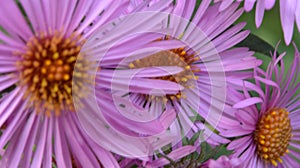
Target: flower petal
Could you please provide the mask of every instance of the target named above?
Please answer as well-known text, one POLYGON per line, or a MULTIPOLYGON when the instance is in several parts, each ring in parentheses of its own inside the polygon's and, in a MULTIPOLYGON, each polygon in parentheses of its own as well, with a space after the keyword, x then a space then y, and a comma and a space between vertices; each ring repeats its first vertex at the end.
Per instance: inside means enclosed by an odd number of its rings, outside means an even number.
POLYGON ((295 15, 296 4, 292 2, 294 0, 280 0, 280 13, 281 23, 283 30, 284 34, 284 38, 285 42, 287 45, 290 44, 292 38, 293 32, 294 27, 295 15))
POLYGON ((259 27, 260 27, 261 24, 264 16, 265 4, 263 0, 258 0, 256 6, 255 17, 255 21, 257 29, 259 27))
POLYGON ((236 108, 244 108, 258 103, 262 103, 264 101, 260 98, 256 97, 251 97, 253 98, 249 98, 241 101, 237 103, 232 107, 236 108))

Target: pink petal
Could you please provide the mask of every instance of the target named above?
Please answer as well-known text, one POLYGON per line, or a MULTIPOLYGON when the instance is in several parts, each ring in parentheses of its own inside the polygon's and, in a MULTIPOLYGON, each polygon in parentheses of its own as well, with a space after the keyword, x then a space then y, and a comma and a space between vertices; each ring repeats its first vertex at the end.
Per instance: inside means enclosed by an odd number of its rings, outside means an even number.
POLYGON ((16 146, 14 146, 14 150, 11 160, 13 161, 10 167, 18 167, 19 162, 22 156, 22 154, 24 150, 25 146, 29 136, 30 131, 34 123, 34 121, 35 115, 31 115, 26 122, 25 126, 22 128, 22 132, 19 138, 18 142, 16 146))
POLYGON ((220 11, 223 11, 224 10, 231 5, 234 1, 235 0, 223 0, 219 8, 220 11))
POLYGON ((300 11, 299 13, 300 9, 300 1, 298 0, 296 3, 295 15, 296 19, 297 26, 298 28, 299 33, 300 31, 300 11))
POLYGON ((257 29, 259 27, 260 27, 261 24, 264 16, 265 5, 263 0, 258 0, 256 7, 255 21, 257 29))
POLYGON ((254 4, 256 0, 245 0, 244 5, 244 7, 245 11, 249 12, 250 11, 253 9, 254 4))
MULTIPOLYGON (((35 118, 35 122, 31 130, 30 135, 28 139, 28 141, 26 145, 26 150, 25 148, 24 156, 26 156, 22 162, 21 165, 24 167, 30 167, 30 164, 32 160, 32 156, 34 153, 35 152, 31 149, 33 149, 36 142, 37 135, 39 127, 40 121, 40 116, 36 116, 35 118)), ((36 115, 34 111, 33 115, 36 115)))
POLYGON ((58 118, 56 118, 54 128, 54 154, 55 152, 57 166, 60 167, 65 168, 72 167, 70 152, 69 153, 68 145, 65 138, 65 134, 62 128, 63 128, 59 122, 58 118))
POLYGON ((240 103, 237 103, 232 107, 237 108, 242 108, 246 107, 259 103, 263 102, 264 101, 260 98, 256 97, 251 97, 253 98, 249 98, 239 102, 240 103))
POLYGON ((283 29, 285 42, 287 45, 290 44, 293 34, 294 23, 295 19, 295 14, 296 4, 292 2, 294 0, 280 0, 280 10, 281 24, 283 29))
POLYGON ((269 10, 274 7, 276 1, 274 0, 265 0, 265 9, 269 10))
POLYGON ((9 117, 15 112, 18 105, 22 102, 22 98, 24 93, 25 92, 21 90, 20 87, 18 87, 11 92, 9 94, 1 103, 0 106, 0 126, 2 126, 9 117))
POLYGON ((46 137, 47 133, 49 130, 48 124, 49 120, 49 118, 45 118, 44 120, 45 121, 40 124, 42 124, 40 132, 36 146, 36 150, 31 164, 38 167, 42 167, 41 164, 42 164, 44 149, 45 151, 45 145, 47 140, 46 137))
POLYGON ((269 85, 274 87, 279 88, 278 84, 273 81, 266 79, 256 76, 254 78, 259 81, 265 83, 263 84, 269 85))
POLYGON ((227 130, 220 133, 220 135, 227 137, 234 137, 247 135, 253 133, 253 131, 251 130, 238 129, 232 128, 234 129, 227 130))
POLYGON ((54 129, 53 124, 54 120, 52 117, 49 121, 48 131, 47 132, 46 139, 45 150, 43 160, 43 167, 48 168, 52 168, 52 155, 53 151, 51 150, 53 150, 52 145, 53 147, 53 127, 54 129))

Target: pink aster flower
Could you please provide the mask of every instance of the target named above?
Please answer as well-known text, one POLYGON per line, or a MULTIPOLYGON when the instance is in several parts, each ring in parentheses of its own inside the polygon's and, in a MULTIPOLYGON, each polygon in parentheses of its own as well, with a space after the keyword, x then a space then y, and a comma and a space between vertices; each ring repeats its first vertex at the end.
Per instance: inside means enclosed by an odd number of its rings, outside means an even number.
POLYGON ((278 56, 274 53, 272 61, 269 65, 266 72, 258 68, 255 75, 255 84, 245 82, 245 87, 258 93, 258 97, 251 97, 248 91, 244 90, 244 95, 238 92, 232 91, 229 99, 235 104, 233 109, 229 110, 224 114, 228 116, 228 123, 223 125, 225 131, 219 133, 226 137, 231 137, 235 139, 228 145, 228 150, 234 150, 233 157, 239 157, 243 162, 245 167, 299 167, 300 164, 298 158, 300 158, 299 148, 300 136, 299 137, 300 103, 299 94, 294 94, 299 90, 300 84, 297 80, 300 72, 299 64, 300 58, 298 50, 296 49, 294 59, 287 72, 283 59, 285 53, 278 56), (265 90, 261 89, 265 86, 265 90))
MULTIPOLYGON (((0 139, 1 159, 0 163, 1 167, 52 167, 53 163, 60 167, 84 166, 89 167, 119 167, 113 155, 91 140, 80 125, 74 109, 72 95, 80 89, 86 88, 78 83, 72 85, 73 71, 77 55, 86 39, 90 36, 95 29, 121 14, 127 9, 128 2, 122 1, 85 1, 69 0, 35 1, 21 0, 19 1, 8 1, 0 6, 0 24, 1 28, 0 35, 0 92, 7 91, 0 100, 0 125, 2 133, 0 139)), ((75 76, 85 80, 85 75, 78 72, 75 76)))
MULTIPOLYGON (((172 11, 174 17, 170 19, 170 27, 169 36, 162 36, 160 40, 165 41, 178 39, 188 44, 180 47, 174 47, 167 51, 162 52, 156 55, 134 60, 129 65, 130 69, 155 66, 179 66, 183 68, 183 72, 172 76, 159 77, 156 79, 175 82, 183 86, 183 90, 176 94, 170 94, 163 98, 148 96, 144 94, 131 94, 131 98, 137 104, 151 110, 154 106, 159 108, 175 109, 181 119, 185 121, 189 128, 198 129, 204 129, 201 124, 195 124, 183 116, 184 113, 187 117, 196 115, 189 108, 196 110, 200 116, 206 119, 209 123, 214 125, 219 122, 218 114, 222 111, 222 94, 218 95, 220 99, 216 99, 212 96, 214 91, 225 94, 226 86, 234 88, 240 87, 236 85, 237 81, 247 78, 251 76, 251 71, 246 71, 259 65, 261 61, 257 60, 247 48, 231 48, 236 44, 242 40, 248 35, 249 31, 241 31, 246 23, 240 23, 227 30, 226 29, 242 14, 243 10, 238 8, 239 3, 235 3, 222 12, 218 12, 219 3, 209 7, 210 1, 202 1, 197 12, 191 22, 193 26, 188 27, 187 23, 179 20, 174 16, 179 16, 186 19, 190 19, 197 1, 182 1, 178 0, 172 11), (166 62, 164 59, 168 59, 173 57, 173 61, 166 62), (209 112, 214 112, 217 116, 211 116, 209 112), (194 30, 197 28, 200 29, 200 33, 194 30), (177 61, 175 57, 178 57, 182 61, 177 61), (212 81, 218 81, 215 85, 212 81), (213 104, 220 104, 218 105, 211 106, 213 104)), ((176 126, 172 125, 175 131, 176 126)))
MULTIPOLYGON (((300 31, 300 2, 296 0, 280 0, 279 5, 280 3, 280 12, 281 24, 283 29, 284 35, 284 39, 286 44, 289 45, 292 39, 294 28, 295 21, 296 22, 298 29, 299 33, 300 31)), ((256 4, 256 13, 255 17, 256 27, 260 27, 261 24, 264 16, 264 11, 272 9, 275 3, 275 0, 245 0, 244 3, 244 7, 247 12, 251 11, 253 9, 255 2, 256 4)), ((221 11, 228 7, 233 1, 234 0, 215 0, 215 2, 222 1, 220 8, 221 11)), ((240 2, 243 0, 236 0, 240 2)))
MULTIPOLYGON (((218 11, 220 4, 210 5, 210 0, 205 0, 201 2, 199 9, 191 23, 189 22, 197 1, 184 1, 178 0, 174 8, 165 10, 166 6, 164 3, 172 4, 173 0, 169 1, 161 1, 149 5, 145 8, 146 13, 137 13, 128 18, 126 17, 119 20, 117 25, 107 32, 104 27, 92 38, 87 41, 84 49, 92 58, 97 60, 94 56, 101 56, 98 60, 102 68, 96 74, 96 90, 111 88, 107 91, 112 92, 111 103, 116 106, 106 105, 98 94, 96 100, 102 112, 86 111, 91 114, 86 116, 84 111, 81 112, 82 116, 81 121, 91 138, 98 143, 103 143, 100 137, 103 132, 96 127, 101 125, 96 118, 105 118, 110 124, 110 129, 115 129, 118 135, 122 134, 131 137, 144 137, 153 136, 165 131, 174 136, 168 141, 162 141, 161 145, 173 144, 173 151, 181 147, 182 131, 189 137, 200 130, 205 130, 204 136, 206 140, 212 136, 215 144, 230 142, 211 131, 198 117, 204 118, 215 127, 219 121, 224 107, 225 91, 228 87, 233 89, 240 88, 243 79, 249 78, 253 75, 252 68, 261 64, 247 48, 233 48, 233 46, 242 40, 248 35, 250 31, 241 31, 246 23, 240 23, 231 27, 233 23, 242 13, 244 9, 238 9, 239 4, 235 3, 222 12, 218 11), (162 11, 172 11, 172 13, 159 13, 162 11), (117 109, 111 113, 107 111, 113 108, 117 109)), ((129 157, 141 159, 145 162, 152 162, 153 151, 149 151, 150 155, 141 157, 137 155, 129 157)), ((122 146, 118 138, 113 143, 128 149, 133 148, 137 150, 132 144, 122 146)), ((125 155, 129 152, 123 149, 120 153, 125 155)))
MULTIPOLYGON (((182 44, 174 40, 160 42, 156 40, 162 37, 160 33, 151 32, 152 28, 166 32, 166 30, 161 28, 164 22, 168 17, 168 13, 159 14, 159 12, 167 11, 172 9, 172 1, 161 1, 156 4, 150 6, 143 4, 137 7, 136 13, 113 20, 112 23, 102 27, 88 39, 81 51, 84 55, 78 59, 87 59, 89 63, 95 62, 99 63, 100 67, 91 66, 88 72, 92 75, 95 71, 96 79, 90 82, 95 84, 94 92, 89 92, 83 89, 81 90, 83 95, 86 94, 90 96, 80 98, 80 96, 75 96, 76 104, 83 104, 78 107, 77 113, 81 124, 88 134, 94 141, 107 149, 124 157, 129 158, 138 158, 144 161, 148 161, 150 156, 152 156, 154 151, 170 143, 175 137, 166 131, 170 125, 174 120, 176 116, 174 109, 163 109, 162 114, 156 118, 146 113, 141 117, 139 114, 146 111, 138 106, 131 107, 131 102, 123 98, 124 90, 129 86, 127 82, 133 82, 129 89, 134 93, 149 93, 152 89, 163 90, 169 94, 175 94, 183 87, 176 83, 164 80, 152 79, 158 76, 162 76, 180 72, 182 68, 174 67, 165 67, 161 69, 154 67, 148 67, 135 70, 127 68, 132 59, 143 55, 140 53, 135 53, 136 50, 161 46, 165 47, 165 50, 169 50, 172 45, 178 46, 182 44), (137 40, 135 44, 127 40, 129 39, 133 41, 137 40), (138 12, 140 8, 144 12, 138 12), (144 30, 145 34, 141 33, 144 30)), ((79 63, 76 69, 83 66, 79 63)), ((161 93, 152 93, 156 95, 161 93)), ((75 70, 74 74, 78 73, 75 70)))

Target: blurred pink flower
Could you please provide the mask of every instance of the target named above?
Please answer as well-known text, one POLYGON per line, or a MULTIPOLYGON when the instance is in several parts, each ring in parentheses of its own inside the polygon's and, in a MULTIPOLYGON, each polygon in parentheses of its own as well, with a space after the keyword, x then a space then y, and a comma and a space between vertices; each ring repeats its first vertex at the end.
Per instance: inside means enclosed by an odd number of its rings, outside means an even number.
POLYGON ((242 163, 240 159, 236 158, 229 158, 226 156, 222 156, 220 157, 216 160, 211 159, 206 162, 199 167, 201 168, 242 168, 242 163))

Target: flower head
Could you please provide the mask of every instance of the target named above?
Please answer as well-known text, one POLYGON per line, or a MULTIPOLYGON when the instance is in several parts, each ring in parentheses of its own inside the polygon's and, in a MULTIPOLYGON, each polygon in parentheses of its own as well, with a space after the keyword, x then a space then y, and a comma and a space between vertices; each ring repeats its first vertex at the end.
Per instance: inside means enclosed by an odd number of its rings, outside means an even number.
MULTIPOLYGON (((68 0, 62 1, 55 0, 51 1, 32 1, 23 0, 19 1, 9 1, 0 6, 0 24, 1 28, 0 33, 0 91, 6 91, 0 101, 0 125, 2 134, 0 140, 0 149, 4 150, 1 154, 1 166, 8 167, 28 167, 32 165, 36 167, 50 167, 54 163, 59 167, 71 167, 77 165, 92 167, 99 167, 100 163, 106 167, 115 167, 117 163, 112 155, 90 139, 80 125, 73 104, 73 96, 80 89, 87 89, 80 82, 72 84, 73 73, 75 62, 83 44, 95 29, 121 14, 127 9, 128 2, 120 1, 72 1, 68 0), (114 8, 107 8, 113 4, 114 8)), ((82 67, 79 72, 73 75, 83 80, 87 77, 84 72, 86 63, 82 61, 82 67)))
POLYGON ((277 57, 275 53, 271 62, 266 72, 262 71, 261 69, 257 69, 255 76, 255 84, 245 82, 245 87, 258 93, 259 97, 251 97, 248 91, 244 90, 244 95, 237 92, 232 92, 230 98, 235 104, 231 110, 225 113, 230 121, 224 126, 225 131, 220 134, 229 137, 237 137, 229 144, 228 149, 236 151, 232 157, 238 157, 244 162, 246 167, 295 167, 299 166, 299 161, 294 158, 299 158, 299 144, 300 140, 299 133, 299 125, 298 125, 300 113, 299 108, 300 101, 299 96, 295 92, 299 91, 300 84, 297 80, 300 71, 299 64, 300 59, 298 50, 296 50, 294 60, 287 72, 283 60, 284 53, 277 57), (265 91, 261 90, 265 86, 265 91))
MULTIPOLYGON (((226 87, 237 87, 236 82, 245 78, 250 77, 251 71, 246 71, 259 65, 261 61, 257 60, 247 48, 231 48, 247 36, 249 32, 240 30, 244 27, 244 22, 226 30, 242 13, 243 9, 238 9, 238 3, 235 3, 222 12, 218 12, 218 8, 220 4, 209 6, 209 1, 202 1, 191 22, 183 21, 177 18, 191 19, 196 3, 183 1, 178 0, 176 3, 169 20, 168 25, 171 30, 166 35, 154 40, 159 43, 168 43, 167 48, 148 56, 143 55, 143 58, 136 58, 127 65, 132 70, 141 68, 171 66, 177 66, 183 69, 181 72, 168 75, 157 74, 157 77, 151 78, 160 81, 166 81, 176 83, 181 85, 183 89, 174 94, 174 93, 163 96, 148 95, 143 93, 131 94, 136 103, 151 111, 152 106, 156 106, 160 109, 166 108, 167 109, 174 108, 181 119, 185 121, 189 128, 203 128, 201 124, 197 125, 182 116, 186 115, 190 117, 195 115, 193 110, 197 111, 201 117, 205 118, 209 123, 214 124, 218 122, 218 116, 211 117, 208 111, 212 110, 212 104, 222 103, 222 98, 225 94, 226 87), (216 99, 212 96, 217 89, 219 93, 219 99, 216 99), (186 44, 181 44, 175 45, 175 41, 181 41, 186 44)), ((222 105, 213 109, 216 115, 222 111, 222 105)))
MULTIPOLYGON (((91 56, 103 56, 99 60, 101 67, 96 73, 96 90, 105 89, 112 93, 111 101, 115 106, 106 105, 101 98, 96 99, 102 108, 100 113, 94 113, 82 119, 83 125, 97 125, 96 116, 103 116, 111 125, 110 129, 115 129, 121 134, 131 137, 141 138, 154 136, 166 132, 174 137, 159 142, 160 146, 170 144, 174 145, 173 150, 182 147, 181 141, 183 136, 191 136, 200 129, 205 130, 204 137, 215 145, 229 142, 228 140, 217 135, 203 122, 203 118, 215 126, 219 120, 224 107, 225 91, 227 87, 235 89, 242 86, 240 84, 243 79, 251 77, 253 68, 261 64, 247 48, 233 48, 233 46, 245 38, 250 33, 242 30, 246 23, 240 23, 234 26, 230 27, 233 23, 242 13, 244 9, 238 9, 239 4, 235 3, 222 12, 217 11, 220 4, 210 6, 210 0, 202 1, 197 12, 190 23, 189 20, 192 16, 196 3, 192 1, 176 1, 174 8, 168 8, 164 3, 174 4, 170 1, 161 1, 151 4, 146 8, 145 13, 136 13, 119 21, 117 25, 104 35, 100 30, 96 37, 89 39, 84 47, 91 56), (113 114, 108 109, 115 108, 113 114), (171 14, 160 11, 172 11, 171 14), (209 140, 210 135, 214 137, 209 140)), ((157 148, 149 150, 149 157, 144 155, 138 159, 150 162, 157 148)), ((95 126, 95 130, 90 130, 88 134, 96 140, 101 131, 97 131, 95 126)), ((102 143, 99 137, 97 143, 102 143)), ((131 158, 138 158, 137 154, 131 158)), ((123 154, 129 151, 123 150, 123 154)), ((203 141, 198 138, 198 142, 203 141)))

